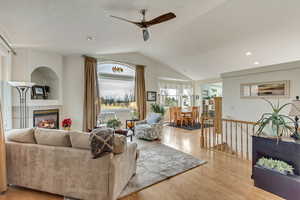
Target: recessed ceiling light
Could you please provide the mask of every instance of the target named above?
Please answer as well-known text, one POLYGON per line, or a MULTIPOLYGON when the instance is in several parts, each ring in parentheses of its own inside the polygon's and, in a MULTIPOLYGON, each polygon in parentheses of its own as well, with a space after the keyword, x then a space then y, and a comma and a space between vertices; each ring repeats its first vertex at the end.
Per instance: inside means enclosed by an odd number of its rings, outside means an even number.
POLYGON ((260 63, 257 61, 254 62, 255 65, 259 65, 260 63))
POLYGON ((244 54, 247 56, 251 56, 252 54, 253 53, 249 51, 244 54))
POLYGON ((95 40, 95 38, 91 36, 87 36, 86 40, 89 41, 95 40))

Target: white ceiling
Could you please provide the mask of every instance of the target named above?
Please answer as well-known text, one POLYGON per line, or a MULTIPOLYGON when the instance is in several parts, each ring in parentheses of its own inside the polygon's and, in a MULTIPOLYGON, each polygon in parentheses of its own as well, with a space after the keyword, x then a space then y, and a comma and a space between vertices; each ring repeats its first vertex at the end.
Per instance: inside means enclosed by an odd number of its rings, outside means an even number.
POLYGON ((129 52, 139 52, 157 60, 196 80, 217 77, 222 73, 231 71, 296 60, 300 60, 300 0, 294 0, 150 0, 5 0, 0 0, 0 32, 5 34, 15 47, 31 47, 68 54, 78 53, 101 54, 129 52), (149 19, 170 11, 176 13, 177 18, 164 24, 154 26, 150 29, 152 38, 147 42, 143 42, 140 30, 133 25, 110 18, 110 14, 116 15, 136 20, 141 19, 137 11, 142 8, 148 8, 147 18, 149 19), (87 41, 86 36, 93 36, 97 40, 87 41), (248 50, 254 54, 250 56, 244 55, 248 50), (259 61, 260 65, 254 65, 255 61, 259 61))

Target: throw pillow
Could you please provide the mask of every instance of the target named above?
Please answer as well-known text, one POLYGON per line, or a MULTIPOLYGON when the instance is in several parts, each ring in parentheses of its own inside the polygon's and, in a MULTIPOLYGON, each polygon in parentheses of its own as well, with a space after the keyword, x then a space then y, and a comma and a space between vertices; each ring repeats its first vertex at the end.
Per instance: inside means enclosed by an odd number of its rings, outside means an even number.
MULTIPOLYGON (((70 133, 70 137, 72 146, 73 148, 86 149, 90 150, 91 149, 90 134, 91 133, 87 133, 78 131, 73 131, 75 132, 70 133)), ((115 154, 119 154, 124 152, 127 144, 127 140, 125 136, 121 135, 115 134, 113 138, 113 153, 115 154)))
POLYGON ((161 119, 161 114, 157 113, 150 113, 147 117, 146 121, 147 121, 148 124, 153 124, 158 123, 161 119))
POLYGON ((107 128, 103 129, 96 129, 91 132, 90 136, 91 148, 91 152, 93 156, 94 159, 98 158, 106 154, 107 153, 113 152, 113 139, 114 135, 113 133, 113 129, 107 128))
POLYGON ((6 137, 6 140, 9 141, 24 143, 36 144, 36 142, 34 136, 34 128, 28 128, 24 129, 15 129, 8 131, 5 133, 6 137))
POLYGON ((77 131, 73 131, 69 134, 71 142, 73 148, 88 149, 92 148, 91 147, 90 142, 90 134, 88 133, 77 131))
POLYGON ((127 144, 127 140, 125 136, 117 134, 114 135, 113 151, 114 154, 119 154, 124 152, 127 144))
POLYGON ((71 147, 71 143, 68 131, 59 130, 49 129, 37 128, 34 133, 37 144, 53 146, 70 147, 71 147))

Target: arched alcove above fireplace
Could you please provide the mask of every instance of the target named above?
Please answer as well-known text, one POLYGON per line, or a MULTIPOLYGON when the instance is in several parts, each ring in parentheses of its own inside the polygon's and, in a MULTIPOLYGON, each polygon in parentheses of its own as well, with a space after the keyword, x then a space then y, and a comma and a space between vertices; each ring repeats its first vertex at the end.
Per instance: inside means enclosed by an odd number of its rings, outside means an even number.
MULTIPOLYGON (((42 66, 41 67, 37 67, 31 74, 31 82, 37 83, 36 84, 36 86, 41 86, 41 89, 39 90, 47 90, 48 94, 46 98, 48 100, 58 100, 59 98, 59 87, 60 89, 59 82, 60 84, 59 78, 55 71, 48 67, 42 66)), ((35 97, 32 99, 44 99, 42 95, 39 96, 41 97, 35 97)), ((33 90, 37 90, 38 93, 39 89, 38 88, 34 89, 33 87, 33 90)), ((33 91, 31 91, 35 94, 37 92, 33 91)))

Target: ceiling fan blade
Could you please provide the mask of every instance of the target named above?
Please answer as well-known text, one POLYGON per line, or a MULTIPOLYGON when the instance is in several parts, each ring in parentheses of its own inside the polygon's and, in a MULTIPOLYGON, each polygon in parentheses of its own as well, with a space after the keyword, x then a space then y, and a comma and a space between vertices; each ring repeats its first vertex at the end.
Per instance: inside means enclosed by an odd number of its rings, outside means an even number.
POLYGON ((147 41, 150 37, 150 35, 148 29, 144 29, 142 30, 143 36, 144 41, 147 41))
POLYGON ((142 24, 140 22, 136 22, 129 20, 126 19, 121 17, 110 15, 110 17, 123 21, 131 23, 137 25, 137 26, 142 27, 142 24))
POLYGON ((169 13, 162 15, 153 19, 149 21, 143 23, 148 27, 156 24, 162 23, 169 20, 176 18, 176 15, 174 13, 170 12, 169 13))

